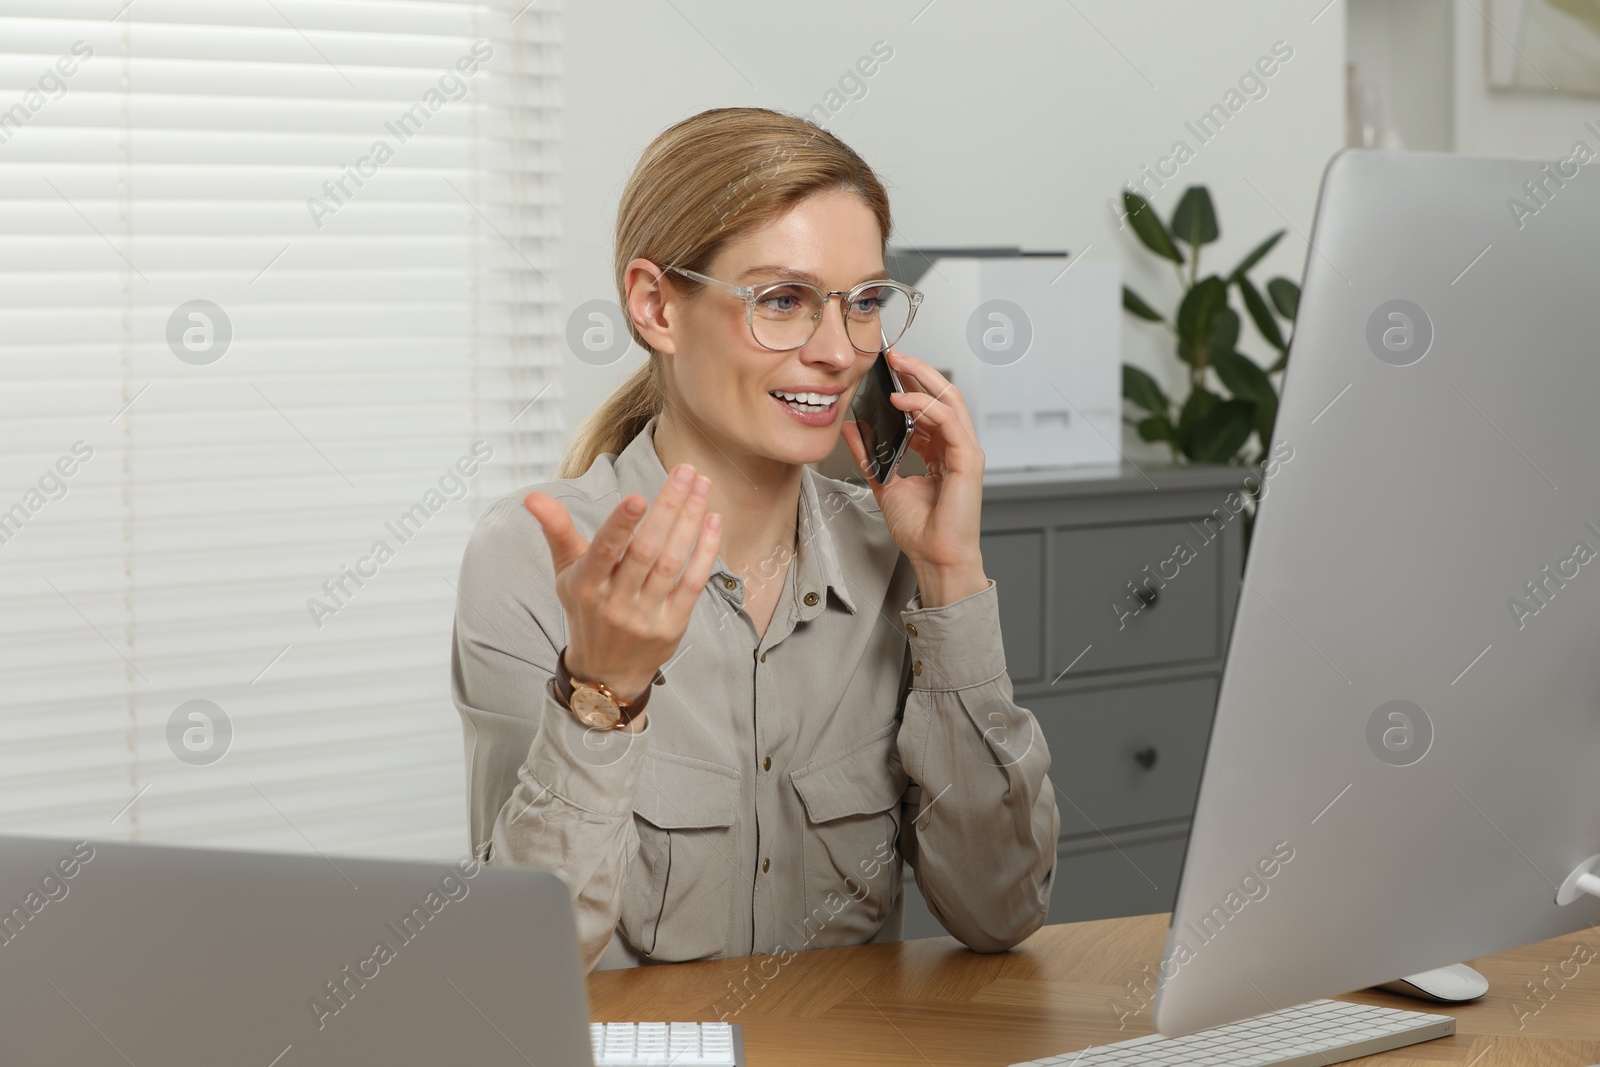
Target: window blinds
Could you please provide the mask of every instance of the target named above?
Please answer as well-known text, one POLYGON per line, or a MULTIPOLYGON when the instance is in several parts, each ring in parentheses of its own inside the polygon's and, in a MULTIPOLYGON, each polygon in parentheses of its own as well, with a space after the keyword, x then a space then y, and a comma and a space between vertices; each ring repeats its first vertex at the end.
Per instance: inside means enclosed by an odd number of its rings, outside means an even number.
POLYGON ((0 781, 0 832, 433 859, 467 852, 461 733, 447 684, 455 581, 470 527, 494 498, 552 475, 563 443, 555 286, 560 29, 552 0, 0 0, 0 781))

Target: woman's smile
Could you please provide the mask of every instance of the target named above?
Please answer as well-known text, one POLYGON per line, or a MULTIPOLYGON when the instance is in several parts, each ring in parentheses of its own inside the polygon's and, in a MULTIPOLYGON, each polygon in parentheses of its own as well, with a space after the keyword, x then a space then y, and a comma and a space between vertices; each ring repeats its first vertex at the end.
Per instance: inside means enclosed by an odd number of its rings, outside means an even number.
POLYGON ((843 394, 828 395, 814 392, 795 393, 775 390, 768 394, 777 405, 790 417, 804 425, 812 427, 828 427, 835 423, 840 406, 839 401, 843 394))

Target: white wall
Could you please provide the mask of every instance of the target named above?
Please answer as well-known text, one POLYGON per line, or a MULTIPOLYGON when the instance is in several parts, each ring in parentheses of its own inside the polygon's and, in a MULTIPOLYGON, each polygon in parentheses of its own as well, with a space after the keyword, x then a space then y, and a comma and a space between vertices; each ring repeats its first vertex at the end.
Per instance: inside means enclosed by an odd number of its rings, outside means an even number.
MULTIPOLYGON (((755 5, 737 0, 685 0, 649 5, 632 0, 580 0, 565 15, 566 121, 563 152, 563 317, 587 299, 612 298, 611 230, 617 198, 642 147, 670 123, 712 106, 759 105, 803 112, 818 104, 856 60, 882 39, 894 50, 859 100, 848 103, 828 121, 891 185, 898 245, 993 244, 1071 251, 1122 260, 1126 280, 1164 310, 1175 301, 1177 285, 1112 218, 1106 200, 1184 137, 1197 153, 1153 200, 1165 217, 1190 182, 1210 185, 1224 233, 1201 264, 1225 271, 1269 232, 1288 224, 1290 232, 1255 274, 1300 276, 1319 180, 1327 158, 1344 143, 1344 4, 1325 0, 1213 0, 1205 5, 1099 0, 1044 4, 1035 0, 903 0, 874 4, 755 5), (1280 39, 1294 54, 1266 83, 1266 95, 1247 102, 1209 143, 1201 144, 1184 127, 1216 102, 1280 39)), ((567 354, 568 431, 644 358, 637 348, 615 365, 594 368, 567 354)), ((1183 378, 1157 326, 1126 322, 1124 354, 1181 393, 1183 378)), ((1165 456, 1129 435, 1129 456, 1165 456)), ((1248 352, 1270 363, 1247 324, 1248 352)))

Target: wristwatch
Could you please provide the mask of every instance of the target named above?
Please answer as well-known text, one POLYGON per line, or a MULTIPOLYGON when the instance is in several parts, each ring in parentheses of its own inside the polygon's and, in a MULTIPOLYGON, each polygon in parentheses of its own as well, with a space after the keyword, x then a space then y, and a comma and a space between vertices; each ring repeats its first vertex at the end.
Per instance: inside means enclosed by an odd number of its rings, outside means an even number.
MULTIPOLYGON (((548 681, 553 693, 584 725, 597 729, 622 729, 644 712, 652 687, 648 685, 643 694, 631 702, 623 699, 604 683, 576 680, 571 675, 565 662, 565 648, 558 657, 556 674, 548 681)), ((652 685, 664 684, 665 679, 657 669, 652 685)))

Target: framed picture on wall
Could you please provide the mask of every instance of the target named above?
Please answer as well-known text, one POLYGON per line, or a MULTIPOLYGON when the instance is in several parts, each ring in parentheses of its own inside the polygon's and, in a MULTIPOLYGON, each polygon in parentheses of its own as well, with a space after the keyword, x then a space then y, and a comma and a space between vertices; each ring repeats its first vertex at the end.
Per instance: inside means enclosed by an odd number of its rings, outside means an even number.
POLYGON ((1600 96, 1600 0, 1486 0, 1489 25, 1485 30, 1487 77, 1491 88, 1562 93, 1581 96, 1600 96))

